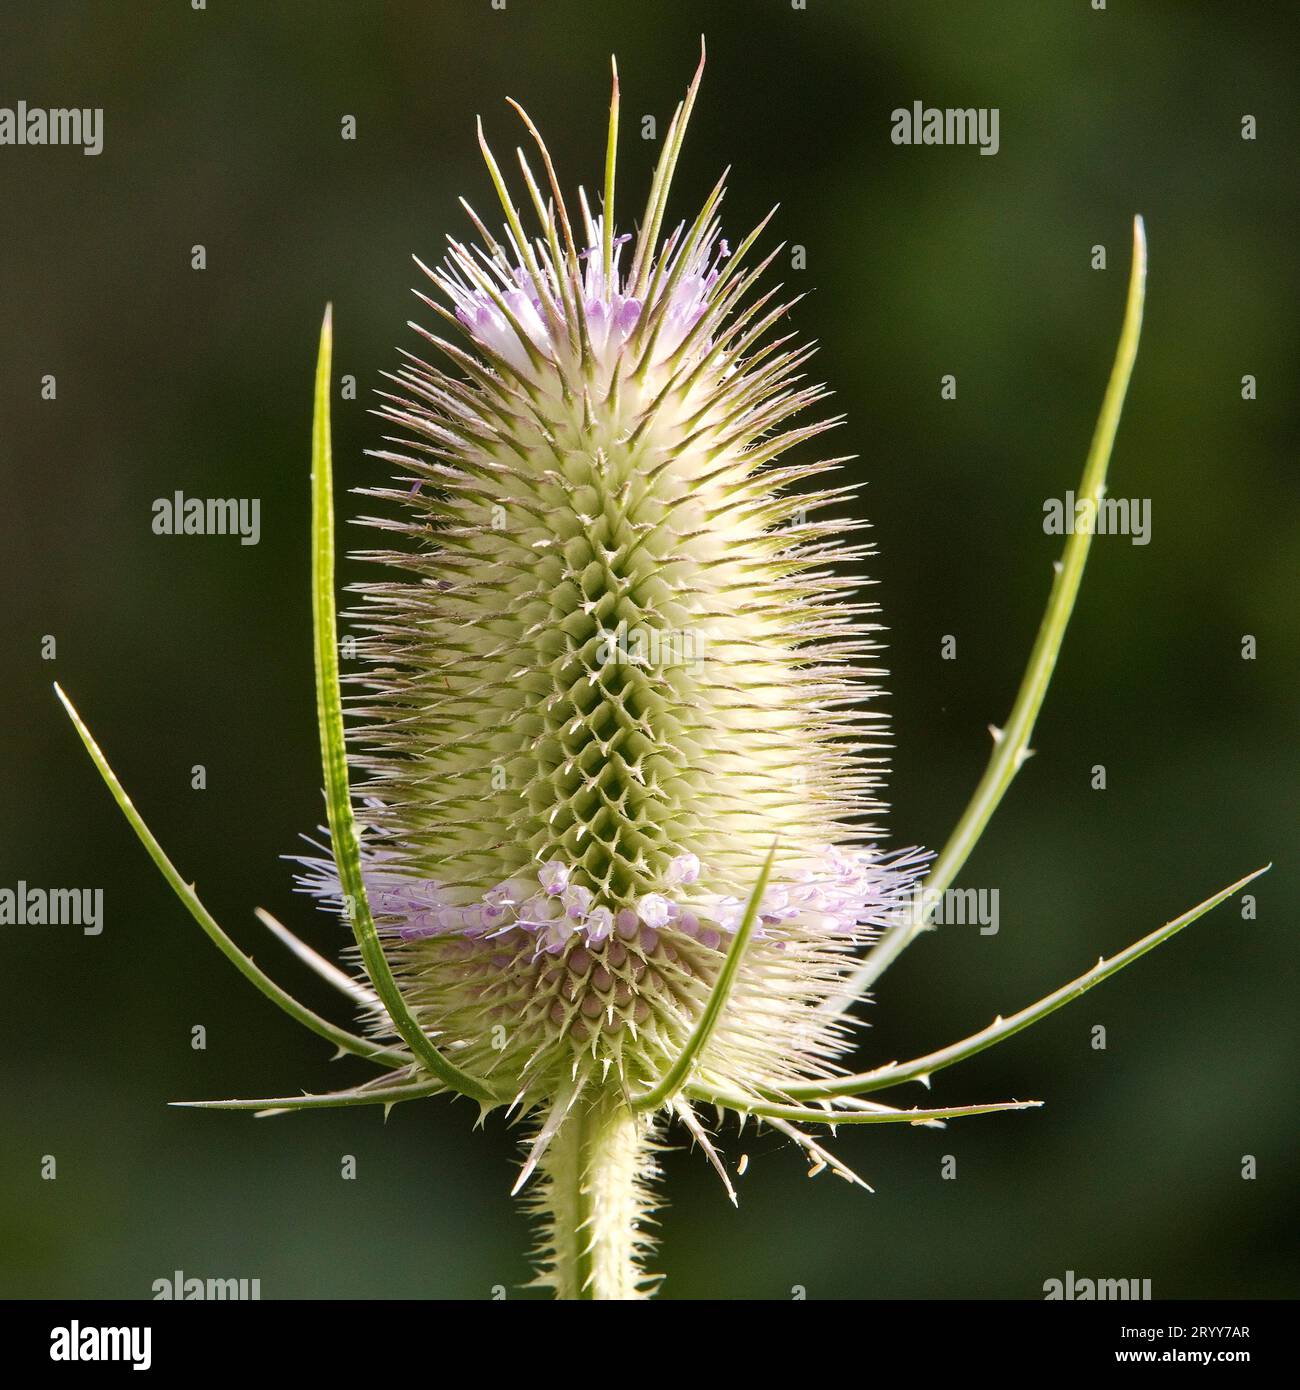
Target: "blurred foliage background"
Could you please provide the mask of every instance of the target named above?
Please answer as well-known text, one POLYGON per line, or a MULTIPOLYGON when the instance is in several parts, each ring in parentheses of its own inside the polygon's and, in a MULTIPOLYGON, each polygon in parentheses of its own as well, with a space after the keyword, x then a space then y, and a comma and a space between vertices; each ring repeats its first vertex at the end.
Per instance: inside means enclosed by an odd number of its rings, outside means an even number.
POLYGON ((0 1294, 140 1297, 164 1274, 260 1277, 264 1297, 484 1297, 529 1278, 527 1222, 508 1198, 517 1136, 448 1102, 265 1120, 166 1109, 167 1100, 328 1088, 365 1073, 290 1024, 234 975, 168 894, 96 778, 49 689, 64 682, 170 852, 229 930, 320 1009, 334 1004, 254 923, 262 903, 332 952, 339 928, 292 895, 285 855, 322 816, 312 706, 307 565, 309 390, 321 306, 335 302, 338 372, 356 374, 361 399, 336 404, 337 469, 349 487, 378 479, 367 397, 412 335, 414 252, 431 261, 466 224, 455 197, 492 204, 472 133, 476 112, 505 152, 518 136, 504 96, 521 99, 545 131, 567 186, 599 183, 610 51, 620 57, 625 115, 621 192, 638 209, 656 147, 638 138, 643 112, 666 124, 707 32, 710 64, 676 190, 676 212, 691 212, 724 165, 734 164, 726 217, 733 240, 780 200, 773 237, 807 247, 796 326, 822 343, 818 374, 833 385, 880 552, 869 568, 888 625, 894 842, 940 845, 986 760, 989 724, 1006 716, 1061 542, 1042 533, 1042 503, 1075 485, 1118 332, 1133 212, 1146 215, 1152 258, 1145 337, 1111 472, 1114 495, 1152 499, 1152 543, 1100 539, 1029 762, 964 878, 1002 894, 998 935, 957 927, 923 938, 883 982, 859 1055, 878 1062, 942 1044, 1026 1003, 1267 859, 1253 922, 1234 904, 1025 1037, 935 1080, 936 1100, 1044 1097, 1044 1110, 923 1129, 845 1131, 837 1147, 877 1188, 871 1197, 805 1167, 779 1135, 723 1136, 752 1159, 735 1212, 698 1153, 665 1154, 664 1294, 690 1297, 1038 1297, 1051 1276, 1151 1277, 1157 1298, 1296 1294, 1295 900, 1297 597, 1295 44, 1287 6, 1020 0, 999 4, 551 1, 403 3, 64 3, 6 8, 0 21, 0 104, 103 106, 105 151, 0 148, 0 453, 4 563, 0 885, 103 886, 106 930, 0 927, 0 1294), (151 503, 175 492, 262 498, 262 544, 154 536, 151 503), (893 146, 889 112, 912 103, 1000 108, 1001 152, 893 146))

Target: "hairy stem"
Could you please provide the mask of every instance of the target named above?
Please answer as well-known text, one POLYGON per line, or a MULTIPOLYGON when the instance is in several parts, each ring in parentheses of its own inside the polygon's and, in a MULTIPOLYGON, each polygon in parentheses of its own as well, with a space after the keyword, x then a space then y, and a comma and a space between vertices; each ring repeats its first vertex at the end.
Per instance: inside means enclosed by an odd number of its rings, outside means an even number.
POLYGON ((559 1299, 628 1300, 646 1297, 646 1283, 654 1281, 640 1267, 650 1243, 642 1227, 650 1209, 648 1184, 655 1170, 649 1125, 621 1101, 603 1098, 588 1106, 580 1101, 555 1136, 540 1164, 542 1179, 531 1199, 535 1211, 544 1222, 542 1283, 550 1285, 559 1299))

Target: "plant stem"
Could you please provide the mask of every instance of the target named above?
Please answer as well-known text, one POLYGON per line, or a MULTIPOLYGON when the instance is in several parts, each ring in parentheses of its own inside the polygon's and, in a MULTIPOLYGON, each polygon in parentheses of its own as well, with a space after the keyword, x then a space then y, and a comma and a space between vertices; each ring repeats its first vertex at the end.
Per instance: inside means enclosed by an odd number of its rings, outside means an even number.
POLYGON ((645 1297, 646 1276, 639 1267, 648 1242, 641 1228, 648 1211, 647 1182, 654 1168, 648 1125, 620 1100, 601 1099, 589 1106, 580 1105, 568 1116, 540 1163, 543 1178, 533 1202, 546 1225, 548 1280, 559 1299, 628 1300, 645 1297))

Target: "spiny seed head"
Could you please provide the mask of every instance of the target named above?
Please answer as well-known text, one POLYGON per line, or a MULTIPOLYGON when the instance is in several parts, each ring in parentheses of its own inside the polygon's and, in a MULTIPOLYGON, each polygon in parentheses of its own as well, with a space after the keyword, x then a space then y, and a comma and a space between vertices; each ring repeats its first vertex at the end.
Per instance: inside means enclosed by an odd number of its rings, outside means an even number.
MULTIPOLYGON (((467 344, 420 329, 446 360, 437 368, 406 354, 379 412, 398 432, 377 455, 400 469, 393 485, 369 491, 388 511, 366 521, 393 537, 389 548, 365 554, 391 576, 360 587, 366 669, 353 750, 353 778, 365 784, 365 881, 392 967, 415 1018, 459 1064, 532 1109, 587 1091, 642 1092, 665 1072, 697 1021, 770 847, 779 844, 753 936, 722 1019, 699 1062, 701 1076, 746 1095, 831 1073, 845 1042, 845 1019, 826 1003, 843 989, 854 955, 909 888, 921 857, 877 849, 882 726, 871 711, 874 613, 842 566, 868 552, 843 539, 855 527, 826 514, 843 493, 823 481, 840 461, 785 456, 837 422, 802 415, 828 393, 802 373, 813 351, 780 331, 789 304, 760 281, 772 257, 750 264, 762 225, 733 249, 721 232, 722 180, 695 219, 661 235, 669 184, 695 87, 671 125, 637 238, 614 228, 612 156, 600 213, 581 195, 575 228, 540 140, 549 196, 519 156, 536 230, 529 234, 485 142, 483 150, 506 215, 498 236, 467 207, 481 244, 453 240, 425 301, 467 344)), ((305 860, 305 886, 335 900, 339 884, 326 860, 305 860)))

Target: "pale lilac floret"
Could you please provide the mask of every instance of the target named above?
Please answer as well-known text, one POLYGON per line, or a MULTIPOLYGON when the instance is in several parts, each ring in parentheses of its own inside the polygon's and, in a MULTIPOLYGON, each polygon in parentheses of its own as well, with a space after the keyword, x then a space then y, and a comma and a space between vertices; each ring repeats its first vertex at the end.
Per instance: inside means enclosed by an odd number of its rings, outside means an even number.
MULTIPOLYGON (((697 856, 686 852, 671 859, 665 869, 662 891, 645 892, 632 905, 619 908, 597 903, 593 890, 573 882, 574 867, 557 858, 541 863, 532 882, 521 875, 502 881, 469 903, 438 880, 397 873, 387 852, 372 850, 363 872, 379 931, 413 942, 435 937, 470 941, 522 933, 532 938, 534 953, 557 954, 577 943, 589 946, 639 942, 642 951, 653 953, 663 931, 672 931, 714 950, 740 929, 748 903, 735 895, 714 895, 695 889, 705 871, 697 856)), ((847 851, 833 847, 784 867, 782 879, 766 886, 753 933, 779 949, 789 928, 831 939, 866 940, 909 905, 928 857, 913 851, 883 855, 872 849, 847 851)), ((299 880, 317 896, 337 906, 342 902, 336 871, 329 860, 302 859, 309 872, 299 880)))
POLYGON ((568 916, 571 920, 580 921, 587 917, 591 909, 593 898, 591 891, 583 887, 574 885, 565 889, 562 898, 563 905, 568 916))
POLYGON ((551 954, 559 954, 568 946, 574 934, 574 925, 564 916, 560 916, 547 924, 538 936, 538 949, 551 954))
POLYGON ((698 880, 701 867, 699 858, 692 852, 674 857, 667 867, 666 876, 667 884, 671 887, 693 884, 698 880))
MULTIPOLYGON (((581 306, 591 353, 606 365, 626 346, 650 308, 655 311, 654 354, 657 361, 670 357, 679 349, 703 316, 719 277, 718 264, 730 252, 713 230, 699 241, 680 265, 669 249, 666 264, 650 283, 668 288, 649 301, 632 294, 619 265, 627 234, 615 238, 609 281, 604 275, 601 219, 592 224, 592 243, 582 253, 581 306)), ((508 270, 499 260, 480 264, 457 244, 445 264, 432 275, 452 302, 457 319, 477 342, 519 374, 529 373, 534 355, 553 360, 570 346, 572 329, 566 313, 568 307, 546 257, 531 270, 519 264, 508 270)), ((669 246, 681 238, 681 227, 669 246)))
POLYGON ((585 934, 589 943, 597 944, 607 939, 613 931, 613 914, 608 907, 601 906, 592 910, 587 917, 585 925, 585 934))
POLYGON ((740 926, 744 913, 744 905, 735 896, 727 896, 719 899, 712 914, 718 925, 725 932, 734 933, 740 926))
POLYGON ((514 878, 498 884, 484 896, 490 904, 506 907, 515 907, 526 899, 532 892, 531 886, 523 878, 514 878))
POLYGON ((548 896, 540 894, 530 898, 519 907, 518 920, 521 925, 536 928, 542 928, 564 916, 562 907, 548 896))
POLYGON ((652 928, 660 928, 667 924, 671 916, 669 901, 661 894, 649 893, 642 896, 638 903, 637 912, 642 922, 652 928))
POLYGON ((486 930, 492 931, 511 920, 507 908, 503 905, 499 905, 485 900, 482 909, 482 916, 483 924, 486 930))
POLYGON ((562 894, 568 885, 570 873, 569 867, 559 860, 549 860, 539 868, 537 877, 546 894, 554 896, 562 894))
POLYGON ((764 893, 761 904, 761 915, 765 920, 776 921, 785 920, 798 915, 798 910, 790 907, 790 896, 788 890, 779 883, 768 887, 764 893))

